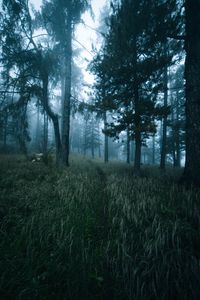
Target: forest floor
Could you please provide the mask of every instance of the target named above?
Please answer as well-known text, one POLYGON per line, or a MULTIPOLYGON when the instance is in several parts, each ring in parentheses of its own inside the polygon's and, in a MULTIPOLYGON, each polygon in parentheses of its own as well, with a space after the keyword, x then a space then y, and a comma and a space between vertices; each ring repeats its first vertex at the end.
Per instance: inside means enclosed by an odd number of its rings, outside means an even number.
POLYGON ((55 300, 93 300, 98 299, 107 300, 160 300, 165 299, 196 300, 200 298, 200 190, 186 189, 176 183, 182 171, 170 169, 165 173, 161 173, 158 168, 147 167, 143 168, 140 178, 133 175, 132 166, 128 166, 123 163, 110 163, 106 166, 101 162, 72 156, 70 167, 61 171, 57 170, 52 163, 47 166, 42 162, 33 163, 20 156, 0 156, 0 299, 38 300, 42 299, 55 300))

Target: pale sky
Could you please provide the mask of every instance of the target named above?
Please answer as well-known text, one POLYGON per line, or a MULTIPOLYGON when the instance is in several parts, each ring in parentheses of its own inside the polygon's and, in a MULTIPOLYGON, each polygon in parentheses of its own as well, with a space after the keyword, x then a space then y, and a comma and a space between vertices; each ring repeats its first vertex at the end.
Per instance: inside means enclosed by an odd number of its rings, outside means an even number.
MULTIPOLYGON (((75 38, 73 42, 74 47, 83 48, 83 50, 78 60, 78 62, 82 69, 83 74, 85 79, 88 83, 92 83, 93 81, 93 76, 86 71, 87 65, 88 64, 86 60, 91 60, 93 55, 89 54, 92 52, 92 43, 95 47, 98 43, 98 39, 95 30, 90 29, 93 28, 98 28, 99 23, 98 21, 100 14, 100 13, 106 2, 106 0, 91 0, 91 4, 94 15, 94 20, 91 16, 89 12, 84 13, 82 17, 84 23, 89 26, 85 26, 82 24, 77 25, 75 34, 75 38)), ((34 5, 36 9, 39 9, 41 5, 42 1, 43 0, 30 0, 30 2, 34 5)))

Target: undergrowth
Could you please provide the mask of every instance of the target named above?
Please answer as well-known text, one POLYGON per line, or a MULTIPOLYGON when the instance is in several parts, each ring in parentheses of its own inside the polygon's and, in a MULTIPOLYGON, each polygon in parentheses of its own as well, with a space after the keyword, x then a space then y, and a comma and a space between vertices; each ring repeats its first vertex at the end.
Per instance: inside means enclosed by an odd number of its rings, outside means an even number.
POLYGON ((53 165, 47 166, 40 162, 33 164, 18 156, 7 157, 3 156, 0 161, 0 254, 0 299, 5 300, 9 299, 32 300, 36 299, 69 300, 91 299, 148 300, 176 299, 185 300, 200 299, 200 234, 199 230, 200 220, 200 192, 196 190, 186 190, 173 182, 179 177, 170 170, 160 176, 159 169, 149 168, 143 170, 141 177, 135 177, 131 168, 122 163, 111 163, 107 165, 89 160, 84 160, 73 157, 70 168, 60 171, 56 170, 53 165))

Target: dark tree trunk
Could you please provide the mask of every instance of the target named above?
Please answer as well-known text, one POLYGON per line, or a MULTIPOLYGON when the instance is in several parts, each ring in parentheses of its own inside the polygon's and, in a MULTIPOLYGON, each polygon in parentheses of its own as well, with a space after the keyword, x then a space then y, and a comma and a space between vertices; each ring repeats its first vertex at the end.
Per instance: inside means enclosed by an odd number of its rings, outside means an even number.
POLYGON ((139 132, 138 131, 135 135, 135 154, 134 169, 136 173, 140 171, 141 163, 141 133, 139 132))
POLYGON ((100 128, 100 123, 98 123, 98 148, 99 158, 101 158, 101 141, 100 128))
POLYGON ((61 155, 62 151, 61 153, 62 148, 60 136, 60 131, 58 117, 56 114, 52 119, 53 124, 54 128, 55 139, 56 147, 56 164, 57 166, 61 166, 61 155))
POLYGON ((133 140, 132 139, 130 146, 130 151, 131 153, 130 158, 133 163, 134 161, 134 156, 135 150, 134 152, 135 148, 135 145, 133 140))
POLYGON ((130 137, 129 128, 127 128, 127 159, 126 161, 129 165, 130 163, 130 137))
POLYGON ((152 164, 155 165, 155 134, 153 134, 152 141, 152 164))
POLYGON ((61 157, 62 152, 62 148, 60 134, 59 122, 58 115, 54 113, 51 109, 49 105, 48 96, 48 75, 45 74, 44 73, 42 78, 43 80, 43 103, 44 109, 52 121, 53 123, 55 139, 56 149, 56 164, 57 166, 61 166, 61 162, 62 156, 61 157))
POLYGON ((99 143, 98 148, 99 158, 101 158, 101 145, 99 143))
MULTIPOLYGON (((17 108, 18 112, 17 129, 16 127, 17 133, 16 137, 19 147, 20 153, 25 154, 23 155, 27 156, 27 149, 26 140, 27 138, 26 133, 26 129, 27 111, 27 103, 24 103, 23 105, 17 108)), ((22 96, 23 98, 23 95, 22 96)))
MULTIPOLYGON (((104 162, 107 163, 108 163, 108 155, 109 157, 108 150, 108 137, 104 132, 104 162)), ((103 117, 104 117, 104 130, 106 133, 107 127, 107 115, 105 110, 103 117)))
POLYGON ((43 118, 44 116, 43 133, 43 154, 45 155, 47 154, 48 144, 48 117, 46 112, 45 111, 44 109, 44 114, 43 118))
POLYGON ((71 71, 72 49, 72 20, 71 11, 70 7, 68 11, 67 26, 67 32, 65 48, 65 60, 64 58, 65 67, 64 65, 65 70, 64 93, 63 102, 62 109, 63 107, 62 116, 62 161, 63 165, 69 166, 69 162, 70 140, 70 124, 71 92, 71 71))
POLYGON ((141 119, 140 112, 139 95, 138 86, 137 82, 135 82, 134 87, 134 93, 135 111, 135 148, 135 152, 134 169, 135 173, 139 173, 140 172, 141 162, 141 148, 142 144, 141 135, 141 119))
POLYGON ((180 167, 181 163, 180 162, 181 158, 180 141, 180 128, 179 121, 180 117, 179 106, 180 105, 179 100, 178 92, 176 92, 176 100, 174 104, 174 101, 171 101, 172 111, 172 122, 173 126, 172 139, 172 143, 173 161, 174 167, 180 167))
MULTIPOLYGON (((138 76, 137 69, 138 65, 137 56, 138 52, 137 45, 137 36, 136 31, 133 35, 133 67, 134 65, 133 72, 134 81, 133 84, 133 98, 134 96, 133 103, 133 107, 135 107, 135 114, 134 118, 135 128, 135 149, 134 166, 134 170, 135 174, 139 174, 140 173, 141 161, 141 148, 142 144, 141 127, 141 119, 140 106, 139 91, 138 76)), ((136 5, 135 10, 138 4, 138 3, 136 3, 136 5)), ((135 18, 137 18, 136 15, 135 18)))
POLYGON ((94 148, 94 123, 93 116, 92 116, 91 131, 91 154, 93 159, 95 155, 94 150, 95 146, 94 148))
MULTIPOLYGON (((163 118, 162 136, 161 151, 161 157, 160 164, 160 168, 164 170, 166 165, 166 154, 167 130, 167 115, 166 112, 163 118)), ((164 71, 164 108, 167 109, 168 99, 168 81, 167 66, 164 71)))
POLYGON ((8 114, 6 109, 5 111, 4 120, 3 127, 4 125, 3 130, 3 145, 4 151, 6 151, 7 145, 7 133, 8 119, 8 114))
MULTIPOLYGON (((172 110, 171 115, 172 131, 172 150, 173 166, 175 167, 177 166, 177 162, 176 147, 176 138, 177 130, 176 126, 177 122, 177 118, 175 118, 175 112, 174 112, 176 108, 175 106, 176 106, 173 100, 173 95, 171 95, 170 100, 171 98, 171 103, 170 103, 172 110)), ((178 100, 179 99, 176 99, 176 103, 178 100)))
POLYGON ((87 149, 87 125, 88 121, 86 118, 85 123, 84 138, 83 151, 84 157, 86 155, 87 149))
POLYGON ((186 53, 185 72, 186 86, 185 84, 186 100, 186 162, 184 171, 183 180, 190 184, 200 185, 200 21, 200 0, 185 0, 186 20, 186 32, 185 47, 186 53))
POLYGON ((35 144, 37 151, 41 152, 40 151, 40 108, 39 99, 37 102, 37 112, 36 127, 35 140, 35 144))
POLYGON ((176 156, 177 154, 176 159, 176 167, 181 167, 181 157, 180 142, 180 132, 178 129, 176 140, 176 156))
POLYGON ((180 167, 181 165, 181 157, 180 140, 180 128, 179 121, 180 117, 179 108, 180 103, 179 105, 178 91, 176 94, 176 123, 174 135, 175 150, 176 156, 175 167, 180 167))

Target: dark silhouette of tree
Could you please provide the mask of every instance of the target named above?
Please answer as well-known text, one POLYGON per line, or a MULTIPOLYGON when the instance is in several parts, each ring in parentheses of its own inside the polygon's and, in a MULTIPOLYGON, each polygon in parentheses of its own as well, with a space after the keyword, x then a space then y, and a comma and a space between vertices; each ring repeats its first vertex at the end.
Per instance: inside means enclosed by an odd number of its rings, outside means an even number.
POLYGON ((154 100, 156 91, 160 83, 160 78, 164 67, 171 63, 173 54, 166 55, 165 44, 167 32, 170 31, 175 22, 173 17, 173 21, 169 22, 174 6, 175 1, 169 1, 169 3, 158 1, 133 1, 123 0, 120 5, 116 5, 110 18, 110 29, 106 36, 106 40, 101 53, 94 59, 92 71, 97 75, 96 89, 101 92, 101 97, 98 98, 102 106, 105 110, 105 99, 110 99, 106 101, 107 106, 107 110, 115 111, 115 122, 112 122, 106 129, 107 134, 111 136, 116 136, 122 131, 128 128, 130 139, 135 139, 135 171, 140 171, 141 153, 142 142, 151 134, 155 133, 155 116, 160 112, 154 100))
POLYGON ((200 1, 185 0, 185 49, 186 53, 185 70, 185 81, 186 104, 186 161, 184 173, 183 177, 183 181, 200 186, 200 178, 199 174, 200 166, 200 97, 200 30, 200 1))
POLYGON ((52 37, 58 44, 60 61, 62 68, 61 72, 62 82, 62 117, 61 136, 62 150, 60 160, 60 164, 68 166, 69 164, 70 136, 70 126, 71 104, 71 83, 72 69, 72 41, 74 28, 75 24, 79 22, 82 13, 87 9, 89 5, 89 1, 84 0, 78 1, 71 0, 67 1, 57 0, 53 0, 49 1, 43 1, 42 12, 42 21, 43 25, 52 37))

